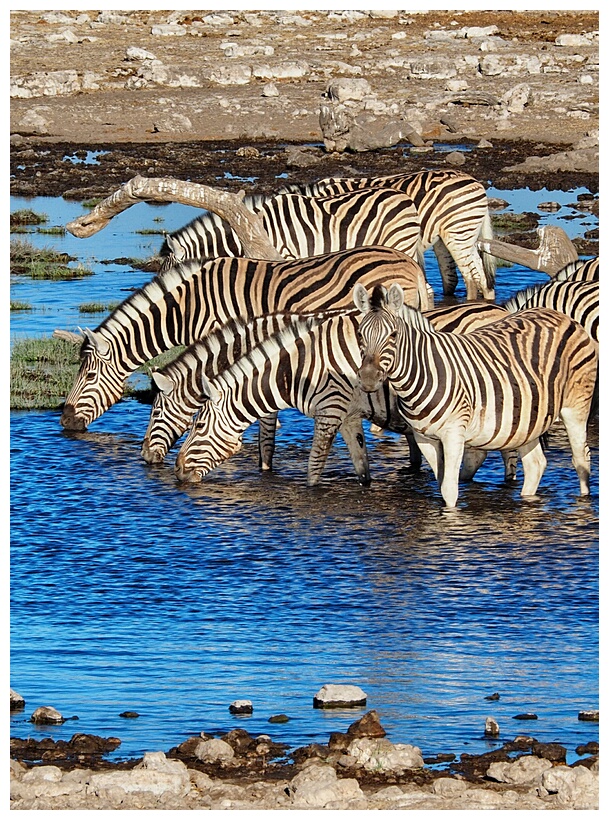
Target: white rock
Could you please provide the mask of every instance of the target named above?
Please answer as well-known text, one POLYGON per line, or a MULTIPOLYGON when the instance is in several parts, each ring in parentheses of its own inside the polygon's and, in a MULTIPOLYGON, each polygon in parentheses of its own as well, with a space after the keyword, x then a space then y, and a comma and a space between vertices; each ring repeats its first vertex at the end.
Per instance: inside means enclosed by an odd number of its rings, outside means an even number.
POLYGON ((460 36, 468 39, 477 38, 488 37, 498 33, 500 29, 495 25, 483 27, 474 26, 470 27, 465 27, 460 30, 460 36))
POLYGON ((125 59, 132 61, 137 60, 141 61, 146 60, 155 60, 156 58, 154 54, 142 48, 131 46, 126 51, 126 55, 125 59))
POLYGON ((252 75, 252 70, 249 66, 241 65, 233 66, 221 66, 214 69, 208 74, 207 79, 219 85, 244 85, 250 82, 252 75))
POLYGON ((431 57, 418 59, 412 62, 410 68, 410 77, 417 79, 449 79, 458 75, 453 61, 440 57, 431 57))
POLYGON ((31 719, 33 723, 53 724, 58 723, 63 723, 64 719, 60 712, 53 707, 45 706, 37 708, 32 714, 31 719))
POLYGON ((160 25, 155 25, 151 27, 151 36, 183 36, 186 34, 186 30, 183 26, 176 24, 164 24, 160 25))
POLYGON ((393 744, 386 738, 357 738, 348 745, 347 753, 353 757, 368 770, 400 772, 412 768, 420 768, 424 766, 421 751, 418 747, 406 744, 393 744))
POLYGON ((502 103, 506 106, 510 113, 522 113, 527 104, 531 101, 531 87, 525 82, 515 86, 509 90, 500 98, 502 103))
POLYGON ((555 40, 556 46, 571 47, 589 46, 592 44, 590 39, 584 35, 578 34, 560 34, 555 40))
POLYGON ((372 94, 372 89, 368 81, 365 79, 340 78, 329 83, 326 90, 330 99, 340 102, 347 100, 353 100, 360 101, 372 94))
POLYGON ((563 805, 571 805, 577 809, 598 809, 598 797, 599 777, 584 766, 576 766, 572 768, 564 766, 556 766, 544 772, 541 777, 541 786, 546 792, 557 795, 558 802, 563 805))
POLYGON ((213 762, 231 759, 236 755, 231 745, 220 739, 214 738, 214 739, 201 741, 194 750, 195 757, 204 762, 213 762))
POLYGON ((593 85, 595 81, 593 77, 592 76, 588 74, 584 74, 579 77, 578 80, 579 83, 585 85, 593 85))
POLYGON ((314 705, 318 705, 322 706, 332 704, 341 705, 360 704, 364 705, 367 698, 366 694, 359 686, 346 684, 325 684, 317 693, 314 697, 314 705))
POLYGON ((364 795, 360 788, 357 780, 349 778, 337 778, 336 772, 332 766, 323 764, 309 766, 298 774, 290 781, 289 790, 295 807, 322 809, 332 803, 363 799, 364 795))
POLYGON ((100 772, 92 774, 85 790, 89 793, 98 795, 111 794, 115 789, 120 789, 126 793, 141 792, 150 792, 156 795, 168 793, 182 797, 188 794, 192 788, 189 773, 183 761, 168 760, 163 752, 145 753, 141 763, 130 771, 120 771, 100 772))
POLYGON ((264 85, 262 89, 261 95, 264 97, 279 97, 280 93, 276 86, 273 82, 269 82, 264 85))
POLYGON ((445 777, 441 777, 434 781, 432 788, 434 794, 447 798, 451 798, 459 796, 468 790, 468 785, 463 781, 455 778, 445 777))
POLYGON ((62 778, 62 772, 59 767, 51 765, 42 765, 29 770, 23 776, 23 782, 31 782, 44 781, 59 782, 62 778))
POLYGON ((504 782, 510 784, 533 784, 546 771, 552 768, 552 762, 532 755, 526 755, 513 762, 497 762, 491 763, 487 772, 487 776, 500 782, 504 782))

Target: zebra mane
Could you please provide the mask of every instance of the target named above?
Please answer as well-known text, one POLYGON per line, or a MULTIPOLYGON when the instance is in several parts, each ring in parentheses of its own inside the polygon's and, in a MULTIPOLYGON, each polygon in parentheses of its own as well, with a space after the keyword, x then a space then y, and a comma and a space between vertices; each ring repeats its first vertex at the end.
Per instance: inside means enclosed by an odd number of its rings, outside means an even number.
POLYGON ((518 292, 509 299, 503 303, 502 307, 511 313, 515 312, 521 309, 535 296, 545 287, 552 282, 542 282, 535 285, 532 285, 518 292))
POLYGON ((404 303, 400 313, 400 318, 402 318, 406 324, 419 330, 434 334, 439 332, 428 319, 419 309, 404 303))
POLYGON ((123 318, 129 317, 128 325, 132 321, 133 311, 148 313, 151 305, 160 303, 168 292, 175 291, 182 283, 191 279, 201 268, 201 261, 193 260, 178 264, 159 274, 136 290, 115 308, 100 324, 95 331, 115 324, 124 325, 123 318))

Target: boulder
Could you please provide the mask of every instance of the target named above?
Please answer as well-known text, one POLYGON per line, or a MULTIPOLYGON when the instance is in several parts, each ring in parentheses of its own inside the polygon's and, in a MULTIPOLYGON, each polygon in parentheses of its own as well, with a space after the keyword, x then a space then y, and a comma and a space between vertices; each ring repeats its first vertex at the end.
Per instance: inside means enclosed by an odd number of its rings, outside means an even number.
POLYGON ((357 780, 348 778, 338 778, 333 766, 314 764, 306 767, 290 781, 288 789, 295 808, 310 809, 321 809, 330 807, 334 803, 346 801, 362 801, 366 798, 361 790, 357 780))
POLYGON ((313 706, 316 708, 334 708, 357 707, 366 706, 367 695, 361 688, 355 685, 343 684, 325 684, 317 693, 313 699, 313 706))
POLYGON ((214 762, 230 760, 235 756, 235 752, 230 744, 220 739, 215 738, 210 740, 202 740, 198 745, 194 751, 195 757, 204 762, 214 762))
POLYGON ((497 781, 517 785, 531 784, 535 783, 542 773, 553 767, 550 761, 531 755, 525 755, 513 762, 497 762, 491 763, 487 771, 487 776, 497 781))
POLYGON ((52 707, 46 706, 36 708, 31 717, 31 722, 38 724, 60 724, 65 722, 65 719, 58 710, 52 707))
POLYGON ((418 747, 406 744, 394 744, 385 738, 357 738, 350 743, 347 750, 349 755, 355 758, 366 770, 381 772, 394 772, 398 773, 410 769, 423 767, 424 764, 421 751, 418 747))
POLYGON ((190 775, 184 763, 180 761, 167 759, 163 752, 149 752, 144 754, 142 762, 129 771, 119 771, 99 772, 91 775, 87 789, 89 793, 99 795, 105 792, 111 792, 117 788, 122 789, 125 793, 140 792, 150 792, 156 795, 168 793, 182 797, 188 794, 191 789, 190 775))

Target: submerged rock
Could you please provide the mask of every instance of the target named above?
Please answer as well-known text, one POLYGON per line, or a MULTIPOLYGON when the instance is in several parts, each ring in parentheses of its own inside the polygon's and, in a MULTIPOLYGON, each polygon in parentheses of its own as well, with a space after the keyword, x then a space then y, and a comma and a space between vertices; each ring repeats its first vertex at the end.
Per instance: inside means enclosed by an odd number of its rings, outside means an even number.
POLYGON ((366 693, 359 686, 344 684, 325 684, 317 693, 313 699, 313 706, 316 708, 339 708, 365 706, 367 699, 366 693))

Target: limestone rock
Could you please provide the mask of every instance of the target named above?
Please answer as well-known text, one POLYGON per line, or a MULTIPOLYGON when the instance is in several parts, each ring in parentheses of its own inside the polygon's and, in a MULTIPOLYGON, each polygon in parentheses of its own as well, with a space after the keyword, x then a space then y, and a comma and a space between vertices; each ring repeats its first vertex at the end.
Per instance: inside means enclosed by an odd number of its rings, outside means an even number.
POLYGON ((118 788, 127 793, 138 792, 151 792, 156 795, 168 793, 183 797, 191 791, 191 782, 189 773, 184 763, 180 761, 166 759, 164 752, 149 752, 144 755, 142 762, 130 771, 115 771, 95 773, 91 776, 87 790, 95 795, 118 788))
POLYGON ((11 688, 10 691, 10 710, 13 711, 22 709, 25 705, 25 699, 19 694, 11 688))
POLYGON ((65 722, 65 720, 59 711, 52 707, 46 706, 36 708, 31 717, 31 722, 38 724, 60 724, 65 722))
POLYGON ((410 769, 423 767, 423 760, 420 748, 406 744, 394 744, 385 738, 358 738, 350 743, 347 752, 353 757, 366 769, 371 771, 400 772, 410 769))
POLYGON ((223 740, 214 738, 210 740, 204 740, 199 743, 194 752, 195 756, 200 760, 204 762, 217 762, 232 759, 235 755, 233 748, 223 740))
POLYGON ((556 794, 559 804, 579 809, 598 809, 598 799, 599 779, 597 775, 584 766, 576 766, 572 768, 564 766, 555 766, 545 771, 541 777, 541 786, 548 794, 556 794))
POLYGON ((344 684, 325 684, 317 693, 313 699, 313 704, 315 708, 339 708, 365 706, 367 698, 366 694, 359 686, 344 684))
POLYGON ((336 772, 332 766, 315 764, 309 766, 299 773, 290 781, 289 790, 295 807, 320 809, 329 807, 329 805, 338 801, 363 800, 364 795, 360 788, 357 780, 348 778, 338 779, 336 772))
POLYGON ((522 785, 535 783, 542 773, 553 767, 552 763, 544 759, 530 755, 526 755, 513 762, 497 762, 491 763, 487 772, 487 776, 500 782, 522 785))

